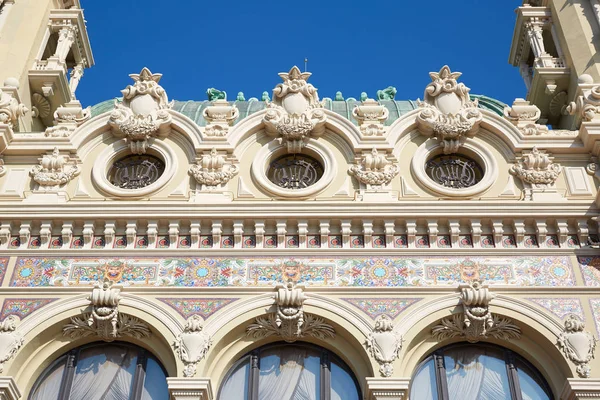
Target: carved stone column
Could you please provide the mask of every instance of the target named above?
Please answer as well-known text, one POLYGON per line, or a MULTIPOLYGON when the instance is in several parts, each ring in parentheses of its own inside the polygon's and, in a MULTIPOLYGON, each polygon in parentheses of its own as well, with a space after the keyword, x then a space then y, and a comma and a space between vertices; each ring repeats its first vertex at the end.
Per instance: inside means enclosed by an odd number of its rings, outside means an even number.
POLYGON ((21 392, 17 386, 15 381, 13 377, 8 376, 0 377, 0 400, 19 400, 21 397, 21 392))
POLYGON ((374 378, 366 377, 366 395, 365 400, 408 400, 408 391, 410 380, 410 378, 374 378))
POLYGON ((565 384, 559 400, 596 400, 600 399, 600 379, 591 379, 569 378, 565 384))
POLYGON ((213 396, 211 382, 210 378, 167 378, 168 389, 171 400, 212 400, 213 396))
POLYGON ((547 55, 543 41, 543 25, 537 21, 531 20, 526 26, 530 44, 531 49, 535 57, 538 58, 542 56, 547 55))

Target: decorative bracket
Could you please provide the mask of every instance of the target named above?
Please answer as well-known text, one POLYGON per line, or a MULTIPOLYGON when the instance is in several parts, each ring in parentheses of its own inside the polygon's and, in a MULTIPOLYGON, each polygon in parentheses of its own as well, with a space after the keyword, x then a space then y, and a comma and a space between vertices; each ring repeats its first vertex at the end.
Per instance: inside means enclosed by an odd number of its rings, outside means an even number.
POLYGON ((22 117, 29 111, 26 106, 19 101, 18 96, 18 88, 14 87, 4 87, 0 89, 0 123, 8 125, 12 130, 18 130, 19 120, 22 117))
POLYGON ((385 133, 384 127, 384 123, 387 119, 389 115, 388 109, 377 101, 372 99, 366 99, 359 105, 355 106, 352 113, 353 117, 358 121, 360 131, 365 136, 371 138, 376 138, 383 137, 385 133))
POLYGON ((478 100, 471 101, 469 95, 470 89, 462 83, 457 83, 457 79, 463 74, 456 72, 451 72, 449 66, 443 66, 439 73, 429 72, 432 82, 425 89, 424 101, 417 101, 421 111, 417 116, 417 125, 422 134, 429 136, 435 136, 441 143, 444 154, 456 153, 466 138, 477 134, 482 118, 482 114, 478 107, 478 100))
POLYGON ((115 108, 110 116, 109 123, 115 136, 126 138, 130 145, 131 151, 135 154, 144 154, 148 146, 148 140, 153 136, 164 137, 170 134, 172 118, 168 110, 172 107, 173 102, 169 103, 166 91, 158 84, 163 74, 152 74, 148 68, 143 68, 139 74, 129 74, 135 83, 122 90, 123 98, 122 102, 115 100, 115 108))
POLYGON ((366 185, 369 189, 372 187, 381 187, 390 184, 391 180, 399 173, 399 169, 397 165, 388 159, 385 154, 380 154, 375 147, 370 153, 363 155, 362 160, 349 167, 350 174, 354 176, 362 183, 366 185))
POLYGON ((91 302, 92 313, 83 313, 81 317, 71 317, 71 323, 66 324, 63 328, 63 334, 73 339, 94 335, 105 341, 110 342, 122 336, 130 336, 138 339, 147 338, 150 334, 148 326, 135 317, 125 314, 119 313, 118 306, 121 299, 120 292, 120 288, 112 287, 112 281, 106 281, 102 284, 97 283, 94 287, 91 294, 87 299, 91 302))
POLYGON ((557 345, 563 352, 566 358, 573 362, 577 366, 576 370, 580 377, 585 378, 589 378, 591 373, 591 368, 588 363, 593 359, 597 340, 591 333, 584 331, 586 325, 576 315, 570 314, 564 322, 564 330, 560 335, 558 339, 557 345))
POLYGON ((284 341, 291 343, 296 341, 301 338, 308 336, 312 336, 322 340, 334 338, 335 334, 334 328, 330 325, 324 322, 322 318, 316 317, 303 311, 303 305, 305 298, 304 287, 300 285, 296 286, 291 281, 286 285, 279 285, 276 287, 277 291, 274 297, 277 308, 276 313, 272 313, 264 317, 257 317, 255 323, 248 326, 246 331, 247 335, 257 339, 275 335, 281 336, 284 341))
POLYGON ((185 377, 193 377, 196 373, 196 369, 197 363, 205 357, 212 343, 210 336, 203 332, 203 319, 198 315, 192 315, 187 321, 183 331, 177 338, 173 346, 184 364, 186 365, 183 372, 185 377))
POLYGON ((224 99, 213 100, 213 104, 206 107, 203 112, 204 119, 207 121, 205 132, 206 136, 211 137, 225 137, 236 119, 239 117, 239 110, 235 105, 231 105, 224 99))
POLYGON ((489 310, 489 304, 495 296, 490 292, 488 286, 482 286, 479 281, 472 284, 462 285, 459 287, 461 291, 461 302, 463 306, 463 316, 456 314, 441 320, 441 324, 437 325, 432 328, 432 335, 436 340, 441 341, 459 336, 465 337, 468 342, 475 343, 481 340, 491 337, 502 340, 520 339, 521 331, 509 318, 501 318, 492 314, 489 310))
POLYGON ((77 166, 75 161, 73 161, 73 165, 66 165, 70 160, 69 156, 61 155, 57 147, 55 147, 51 155, 44 155, 40 160, 40 165, 34 166, 30 172, 33 180, 41 186, 45 187, 48 189, 54 189, 66 184, 80 174, 80 168, 77 166))
POLYGON ((529 136, 548 134, 549 131, 546 125, 535 124, 541 118, 541 110, 535 105, 531 105, 530 102, 520 98, 514 100, 512 107, 506 107, 504 110, 504 117, 519 129, 524 135, 529 136))
POLYGON ((391 377, 393 373, 393 368, 392 364, 397 358, 399 352, 402 347, 402 337, 398 333, 394 332, 393 322, 387 315, 383 314, 376 318, 373 332, 369 334, 365 344, 372 357, 380 364, 380 372, 383 377, 391 377))
POLYGON ((267 102, 267 111, 263 119, 266 131, 270 136, 281 137, 283 141, 287 143, 287 149, 289 153, 297 153, 301 151, 310 136, 319 137, 324 133, 325 129, 326 116, 323 105, 319 100, 316 87, 306 82, 312 74, 307 72, 302 73, 298 67, 294 66, 288 73, 280 73, 279 76, 283 79, 283 83, 277 85, 273 91, 273 102, 267 102))
POLYGON ((203 188, 214 188, 221 185, 225 185, 230 180, 238 173, 238 167, 229 163, 227 163, 225 157, 217 152, 216 148, 213 148, 209 154, 205 154, 198 163, 190 167, 189 172, 203 188))
POLYGON ((13 315, 8 315, 0 324, 0 373, 3 372, 4 364, 15 356, 17 352, 24 344, 24 339, 16 331, 17 324, 20 322, 19 318, 13 315))

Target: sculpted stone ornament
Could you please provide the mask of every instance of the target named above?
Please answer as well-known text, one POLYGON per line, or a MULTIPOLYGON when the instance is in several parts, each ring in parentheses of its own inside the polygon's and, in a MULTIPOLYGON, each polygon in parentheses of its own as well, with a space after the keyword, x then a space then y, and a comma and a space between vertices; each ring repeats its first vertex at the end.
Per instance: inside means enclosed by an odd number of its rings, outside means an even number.
POLYGON ((135 154, 144 154, 148 146, 148 140, 153 136, 166 137, 170 133, 172 118, 168 110, 172 107, 173 102, 169 103, 166 91, 158 84, 163 74, 152 74, 149 69, 143 68, 140 74, 134 74, 128 75, 135 81, 134 85, 130 85, 121 91, 123 98, 122 102, 115 100, 115 108, 110 116, 109 123, 115 136, 126 138, 130 145, 131 151, 135 154))
POLYGON ((377 96, 378 100, 394 100, 397 90, 396 88, 392 86, 388 86, 387 88, 380 90, 377 91, 377 96))
POLYGON ((393 368, 392 364, 397 358, 402 345, 402 338, 399 334, 394 332, 393 321, 386 315, 379 315, 375 321, 375 325, 373 331, 367 339, 365 344, 372 357, 380 364, 380 372, 383 377, 390 377, 393 373, 393 368))
POLYGON ((80 169, 74 160, 73 165, 66 164, 71 160, 67 155, 60 155, 58 148, 55 147, 51 155, 44 155, 40 161, 40 165, 34 166, 30 172, 33 180, 40 185, 49 189, 58 187, 66 184, 80 174, 80 169))
POLYGON ((203 155, 201 160, 197 164, 190 167, 189 173, 195 178, 197 182, 205 187, 213 188, 217 186, 225 184, 239 172, 237 166, 227 163, 224 156, 219 154, 214 147, 208 155, 203 155))
POLYGON ((594 177, 598 180, 600 181, 600 163, 598 159, 598 157, 594 156, 590 159, 590 163, 586 166, 586 170, 588 174, 594 177))
POLYGON ((198 315, 192 315, 187 321, 183 331, 177 338, 174 344, 174 348, 182 361, 186 366, 183 372, 185 377, 193 377, 196 373, 196 364, 205 357, 212 343, 211 339, 207 334, 203 332, 203 319, 198 315))
POLYGON ((80 102, 77 99, 65 104, 65 105, 58 107, 54 114, 54 121, 56 125, 46 129, 45 134, 46 137, 69 137, 76 129, 76 128, 91 118, 91 107, 83 109, 80 102))
POLYGON ((316 87, 306 82, 312 74, 307 72, 302 73, 295 65, 288 73, 280 73, 279 76, 283 79, 283 83, 277 85, 273 92, 273 102, 267 102, 267 111, 263 119, 267 133, 276 137, 280 137, 287 145, 288 153, 299 153, 310 136, 317 137, 323 134, 325 130, 326 116, 323 105, 319 100, 316 87))
POLYGON ((87 299, 91 302, 92 313, 83 313, 81 317, 72 317, 71 322, 63 327, 63 334, 73 339, 94 335, 105 341, 110 342, 122 336, 129 336, 140 339, 150 336, 150 331, 146 324, 145 324, 135 317, 119 313, 118 306, 121 299, 120 294, 120 288, 112 288, 112 282, 106 281, 102 284, 97 283, 94 287, 91 295, 87 299))
POLYGON ((557 179, 561 171, 561 167, 559 164, 553 163, 553 158, 544 152, 537 149, 535 146, 530 153, 523 155, 520 165, 511 166, 510 173, 520 178, 522 181, 527 183, 536 188, 541 188, 553 185, 557 179))
POLYGON ((535 124, 541 118, 541 112, 538 107, 521 98, 518 98, 514 100, 512 107, 506 107, 504 110, 504 117, 519 129, 524 135, 528 136, 548 134, 549 132, 548 127, 544 125, 535 124))
POLYGON ((583 89, 583 96, 578 96, 574 102, 570 102, 565 109, 565 113, 578 116, 585 122, 600 120, 600 85, 592 87, 591 89, 583 89))
POLYGON ((4 364, 15 356, 17 352, 24 344, 24 339, 16 332, 16 328, 19 321, 19 318, 13 315, 8 315, 0 324, 0 374, 4 369, 4 364))
POLYGON ((362 183, 370 187, 371 186, 379 187, 384 185, 388 185, 395 176, 399 173, 399 169, 397 165, 388 160, 384 154, 379 154, 375 147, 370 154, 364 155, 360 163, 349 167, 349 172, 354 176, 362 183))
POLYGON ((235 105, 231 105, 223 99, 213 101, 213 103, 204 109, 203 114, 204 118, 207 122, 205 130, 206 136, 213 137, 225 137, 229 130, 229 127, 233 125, 233 123, 239 116, 239 110, 235 105))
POLYGON ((576 370, 580 377, 585 378, 589 378, 591 373, 591 368, 588 363, 593 359, 597 340, 591 333, 584 331, 586 325, 576 315, 570 314, 564 322, 564 330, 561 334, 558 339, 557 345, 563 352, 568 359, 577 365, 576 370))
POLYGON ((29 111, 26 106, 18 101, 9 90, 15 88, 4 88, 4 90, 0 89, 0 123, 8 125, 12 129, 18 128, 18 121, 20 117, 22 117, 29 111))
POLYGON ((470 89, 462 83, 456 81, 462 74, 458 72, 451 72, 448 66, 443 66, 439 73, 431 72, 430 76, 433 81, 425 89, 424 101, 417 101, 421 111, 417 116, 417 124, 419 129, 424 135, 436 137, 441 143, 444 154, 451 154, 457 152, 466 137, 472 137, 478 132, 482 117, 482 113, 478 108, 478 100, 471 101, 469 95, 470 89))
POLYGON ((352 115, 358 122, 359 128, 364 136, 371 137, 383 137, 385 133, 384 127, 384 123, 387 119, 389 115, 388 109, 377 101, 372 99, 367 99, 360 104, 354 107, 352 115))
POLYGON ((255 323, 248 326, 246 331, 247 335, 257 339, 267 337, 273 335, 281 336, 284 341, 291 343, 296 341, 301 338, 308 336, 312 336, 322 340, 334 338, 335 334, 333 327, 323 321, 323 319, 304 313, 303 309, 303 305, 305 298, 303 286, 295 286, 291 281, 286 285, 278 285, 275 300, 277 308, 276 313, 272 313, 265 317, 257 317, 255 323))
POLYGON ((441 341, 458 336, 463 336, 469 343, 475 343, 481 340, 491 337, 502 340, 519 339, 521 335, 520 328, 512 323, 511 319, 505 318, 500 318, 490 313, 489 308, 489 304, 495 296, 490 292, 488 287, 484 287, 478 281, 471 284, 461 286, 461 301, 463 305, 463 316, 456 314, 451 317, 444 318, 439 325, 434 326, 432 330, 432 336, 437 340, 441 341))

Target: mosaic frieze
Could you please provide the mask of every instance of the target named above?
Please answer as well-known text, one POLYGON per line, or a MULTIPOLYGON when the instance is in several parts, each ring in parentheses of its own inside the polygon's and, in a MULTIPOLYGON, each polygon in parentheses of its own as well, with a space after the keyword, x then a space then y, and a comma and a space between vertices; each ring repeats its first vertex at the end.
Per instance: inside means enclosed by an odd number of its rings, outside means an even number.
POLYGON ((600 299, 590 299, 590 308, 591 308, 595 323, 597 332, 600 337, 600 299))
MULTIPOLYGON (((84 286, 107 279, 123 285, 191 287, 268 286, 290 281, 308 285, 329 286, 382 287, 429 286, 453 286, 463 282, 482 281, 488 284, 531 286, 574 286, 573 270, 568 256, 533 257, 435 257, 305 258, 290 259, 265 257, 247 258, 97 258, 21 257, 17 259, 10 286, 17 287, 84 286)), ((6 259, 1 263, 2 271, 6 270, 6 259)))
POLYGON ((10 315, 18 316, 22 320, 30 314, 48 304, 56 300, 55 298, 49 299, 40 299, 30 298, 28 299, 5 299, 3 303, 2 309, 0 313, 0 320, 2 321, 10 315))
POLYGON ((238 299, 236 298, 157 298, 161 301, 170 306, 180 314, 186 320, 193 315, 199 315, 206 319, 219 310, 229 304, 238 299))
POLYGON ((343 300, 355 306, 367 314, 373 319, 375 319, 380 315, 386 315, 393 319, 394 319, 410 306, 422 298, 343 298, 343 300))
POLYGON ((586 286, 600 287, 600 256, 579 256, 578 260, 585 283, 586 286))
POLYGON ((567 315, 573 314, 577 315, 581 320, 585 320, 582 305, 579 299, 575 298, 528 298, 527 300, 531 301, 541 306, 549 311, 561 320, 563 320, 567 315))

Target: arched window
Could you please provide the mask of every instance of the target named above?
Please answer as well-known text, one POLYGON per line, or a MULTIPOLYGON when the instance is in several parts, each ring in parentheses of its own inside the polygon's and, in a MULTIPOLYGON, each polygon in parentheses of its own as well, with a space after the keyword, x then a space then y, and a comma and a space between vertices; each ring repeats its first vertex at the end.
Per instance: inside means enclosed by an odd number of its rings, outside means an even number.
POLYGON ((29 400, 164 400, 169 398, 165 372, 158 360, 142 348, 124 343, 93 343, 73 350, 54 361, 41 375, 36 382, 29 396, 29 400))
POLYGON ((360 390, 355 378, 345 364, 331 352, 319 347, 303 344, 275 344, 256 350, 245 356, 234 365, 227 375, 219 392, 218 400, 352 400, 361 400, 360 390))
POLYGON ((439 350, 424 360, 419 366, 411 382, 410 399, 427 400, 461 400, 465 399, 482 400, 552 400, 552 394, 547 384, 539 372, 529 363, 518 355, 504 348, 485 344, 461 344, 447 347, 439 350))

